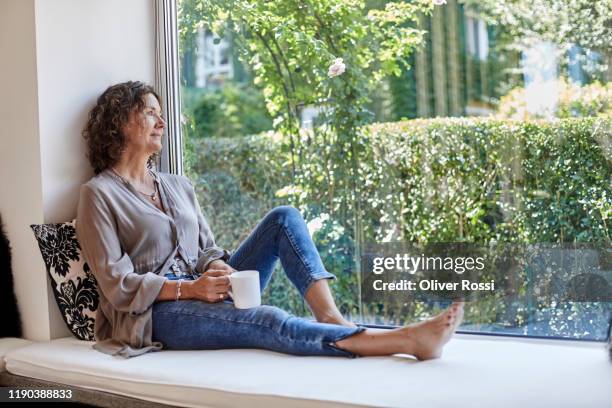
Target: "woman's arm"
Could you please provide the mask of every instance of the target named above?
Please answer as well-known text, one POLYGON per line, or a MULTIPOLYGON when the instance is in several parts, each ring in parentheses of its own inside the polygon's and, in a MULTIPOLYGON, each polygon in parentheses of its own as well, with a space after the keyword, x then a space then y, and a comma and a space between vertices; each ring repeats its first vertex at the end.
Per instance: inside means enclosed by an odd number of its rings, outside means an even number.
POLYGON ((181 281, 180 294, 177 299, 178 280, 166 280, 155 301, 182 300, 196 299, 211 303, 219 302, 225 298, 230 285, 228 276, 230 272, 223 270, 210 270, 194 281, 187 280, 181 281))
MULTIPOLYGON (((161 289, 155 301, 163 301, 176 300, 178 281, 176 280, 166 280, 161 289)), ((189 281, 182 281, 181 286, 181 293, 180 300, 193 299, 191 292, 189 289, 189 281)))

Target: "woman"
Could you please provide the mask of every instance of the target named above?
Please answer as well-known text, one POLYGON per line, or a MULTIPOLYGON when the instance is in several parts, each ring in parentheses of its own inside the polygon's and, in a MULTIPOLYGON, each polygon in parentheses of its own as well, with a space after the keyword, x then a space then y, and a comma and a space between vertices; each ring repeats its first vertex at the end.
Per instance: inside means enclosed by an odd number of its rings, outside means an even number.
POLYGON ((87 143, 88 157, 96 175, 81 188, 76 227, 78 237, 85 257, 98 282, 100 299, 95 325, 96 350, 129 358, 153 350, 174 349, 262 348, 297 355, 368 356, 410 354, 421 360, 437 358, 463 317, 463 304, 457 302, 444 312, 427 321, 392 330, 365 329, 344 319, 335 305, 327 282, 336 277, 325 270, 299 211, 289 206, 276 207, 268 213, 233 254, 216 245, 208 224, 202 214, 192 185, 186 177, 156 172, 150 169, 151 160, 161 149, 165 122, 161 115, 160 99, 151 87, 139 82, 130 82, 110 86, 99 98, 90 113, 83 135, 87 143), (259 270, 261 291, 265 288, 279 259, 288 277, 304 298, 316 318, 316 322, 293 316, 278 308, 266 305, 249 309, 236 309, 228 297, 229 275, 236 270, 259 270))

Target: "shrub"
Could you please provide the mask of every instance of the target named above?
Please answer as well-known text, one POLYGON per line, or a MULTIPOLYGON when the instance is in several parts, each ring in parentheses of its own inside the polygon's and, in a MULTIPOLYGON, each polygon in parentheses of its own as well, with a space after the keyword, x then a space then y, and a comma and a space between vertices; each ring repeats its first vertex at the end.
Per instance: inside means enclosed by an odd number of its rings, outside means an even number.
MULTIPOLYGON (((564 79, 560 79, 556 83, 558 94, 558 98, 555 110, 553 116, 559 118, 586 117, 605 116, 609 117, 612 116, 612 83, 607 83, 604 85, 598 82, 583 86, 572 83, 564 79)), ((497 115, 498 117, 518 120, 533 119, 541 118, 545 113, 529 112, 527 105, 525 88, 519 87, 514 89, 500 99, 497 115)))
MULTIPOLYGON (((360 234, 360 242, 402 241, 416 243, 444 242, 505 243, 565 243, 582 242, 610 244, 610 216, 612 212, 610 118, 566 119, 553 122, 459 118, 448 118, 376 124, 362 128, 358 138, 363 154, 358 169, 360 189, 359 208, 348 208, 350 189, 340 185, 328 172, 330 160, 341 166, 349 165, 344 157, 330 157, 329 134, 304 133, 301 140, 303 155, 300 162, 304 175, 298 184, 292 184, 286 141, 281 135, 271 132, 242 139, 204 139, 196 141, 194 173, 200 176, 196 183, 219 244, 234 249, 269 209, 276 205, 288 204, 290 195, 299 194, 303 203, 302 212, 312 228, 314 238, 326 268, 340 278, 333 285, 341 311, 351 316, 363 312, 359 319, 400 324, 426 312, 417 304, 394 310, 385 305, 359 305, 359 278, 355 271, 355 230, 360 234), (354 226, 354 211, 359 211, 360 225, 354 226)), ((299 314, 307 310, 283 274, 276 273, 264 299, 299 314)), ((525 319, 520 308, 510 312, 500 299, 496 310, 474 310, 491 321, 509 320, 517 324, 525 319)))
POLYGON ((190 137, 198 138, 215 137, 240 137, 261 132, 272 129, 272 120, 266 109, 262 93, 257 89, 247 84, 237 84, 229 82, 218 89, 204 92, 192 102, 190 115, 194 125, 189 133, 190 137))

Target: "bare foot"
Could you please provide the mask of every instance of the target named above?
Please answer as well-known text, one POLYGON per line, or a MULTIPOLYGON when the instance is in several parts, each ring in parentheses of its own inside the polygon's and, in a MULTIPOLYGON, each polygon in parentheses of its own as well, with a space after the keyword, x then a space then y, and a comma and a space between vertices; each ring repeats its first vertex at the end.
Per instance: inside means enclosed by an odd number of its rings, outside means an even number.
POLYGON ((407 339, 405 352, 414 356, 420 360, 425 360, 438 358, 441 356, 443 347, 450 339, 452 335, 460 324, 463 317, 463 302, 454 302, 448 309, 434 317, 426 321, 412 324, 400 329, 400 333, 407 339))

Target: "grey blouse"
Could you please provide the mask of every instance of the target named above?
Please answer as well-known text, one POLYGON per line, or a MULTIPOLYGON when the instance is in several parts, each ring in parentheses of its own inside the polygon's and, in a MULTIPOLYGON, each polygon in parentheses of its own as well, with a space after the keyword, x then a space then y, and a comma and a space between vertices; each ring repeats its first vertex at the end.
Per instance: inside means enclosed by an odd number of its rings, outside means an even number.
POLYGON ((163 348, 161 343, 152 341, 152 306, 166 280, 165 273, 169 272, 176 256, 182 258, 196 276, 203 273, 211 261, 218 259, 229 260, 230 253, 216 245, 210 227, 203 216, 192 184, 186 177, 163 173, 153 172, 166 214, 146 200, 128 183, 109 170, 105 170, 81 186, 76 223, 76 233, 85 258, 97 280, 100 299, 95 322, 94 333, 96 341, 94 348, 108 354, 130 357, 163 348))

